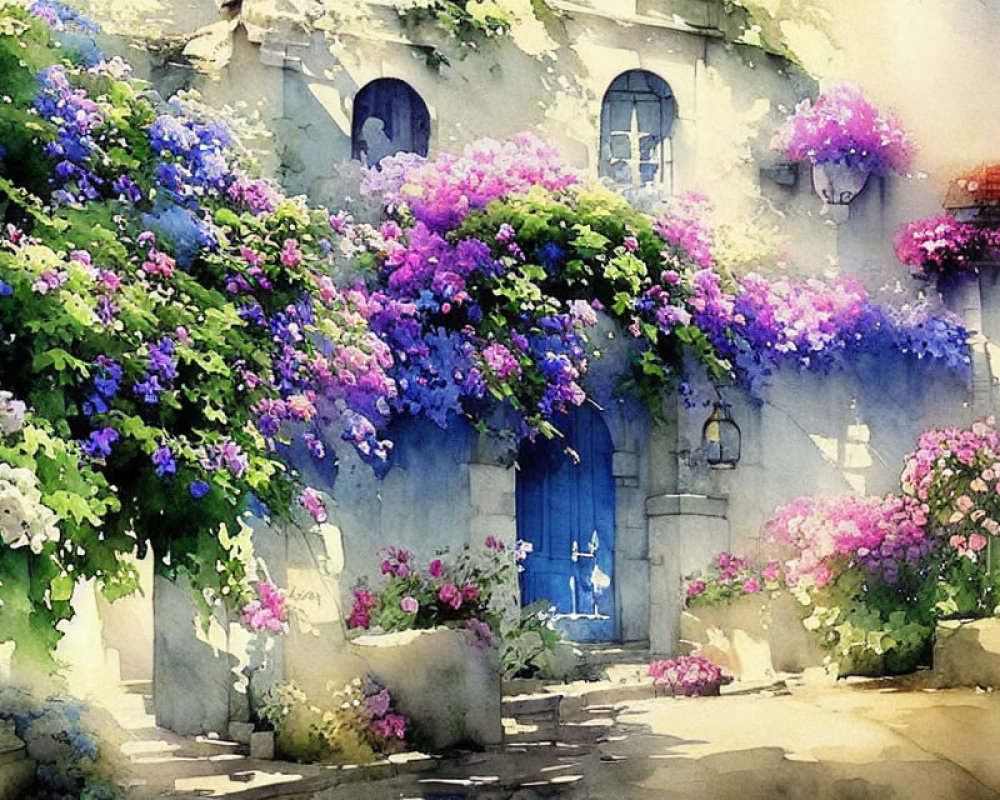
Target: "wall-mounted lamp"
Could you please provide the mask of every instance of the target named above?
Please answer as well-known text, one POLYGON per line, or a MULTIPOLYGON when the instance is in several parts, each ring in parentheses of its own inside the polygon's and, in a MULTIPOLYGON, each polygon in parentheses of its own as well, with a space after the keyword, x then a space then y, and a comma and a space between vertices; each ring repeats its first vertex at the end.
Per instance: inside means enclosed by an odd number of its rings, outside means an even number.
POLYGON ((742 434, 738 426, 732 418, 730 406, 721 400, 715 401, 711 414, 702 427, 702 450, 709 466, 714 469, 733 469, 740 459, 742 434))

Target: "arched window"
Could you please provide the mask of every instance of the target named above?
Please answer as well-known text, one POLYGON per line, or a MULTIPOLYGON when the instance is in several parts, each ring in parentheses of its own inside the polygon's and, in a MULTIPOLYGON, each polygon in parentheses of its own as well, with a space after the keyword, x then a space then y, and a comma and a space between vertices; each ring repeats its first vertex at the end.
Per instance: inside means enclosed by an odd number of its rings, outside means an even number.
POLYGON ((625 186, 638 187, 649 184, 661 186, 668 192, 672 190, 672 165, 671 130, 676 114, 676 104, 669 86, 663 79, 650 72, 636 69, 625 72, 612 82, 603 99, 601 119, 599 174, 625 186))
POLYGON ((430 130, 430 119, 427 106, 416 91, 403 81, 391 77, 372 81, 360 89, 354 99, 352 121, 352 158, 370 165, 376 164, 384 157, 402 151, 427 156, 430 130))

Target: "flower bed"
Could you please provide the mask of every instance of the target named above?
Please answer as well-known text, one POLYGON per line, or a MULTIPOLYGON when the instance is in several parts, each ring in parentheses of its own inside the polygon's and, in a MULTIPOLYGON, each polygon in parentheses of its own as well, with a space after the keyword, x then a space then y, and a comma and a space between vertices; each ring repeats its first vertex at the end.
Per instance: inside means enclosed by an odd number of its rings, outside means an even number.
MULTIPOLYGON (((775 587, 786 588, 799 604, 804 627, 813 633, 841 674, 890 674, 910 671, 930 662, 932 637, 942 620, 992 617, 997 607, 997 547, 1000 483, 1000 434, 992 417, 964 429, 956 427, 927 431, 921 436, 914 452, 907 456, 901 478, 902 496, 801 498, 775 510, 765 529, 768 541, 780 558, 780 574, 767 565, 775 587)), ((686 589, 693 615, 723 607, 735 601, 751 606, 758 580, 747 561, 722 553, 709 576, 693 578, 686 589)), ((739 630, 735 622, 715 622, 721 630, 719 652, 740 654, 728 629, 739 630)), ((712 621, 707 619, 688 636, 712 644, 712 621)), ((745 623, 750 643, 766 638, 752 619, 745 623)))
POLYGON ((370 676, 357 678, 339 689, 329 685, 326 697, 310 698, 294 683, 279 684, 270 688, 263 698, 257 713, 261 722, 272 727, 276 734, 276 752, 283 757, 298 761, 346 764, 364 764, 404 749, 409 726, 407 718, 396 711, 394 699, 388 690, 370 676))

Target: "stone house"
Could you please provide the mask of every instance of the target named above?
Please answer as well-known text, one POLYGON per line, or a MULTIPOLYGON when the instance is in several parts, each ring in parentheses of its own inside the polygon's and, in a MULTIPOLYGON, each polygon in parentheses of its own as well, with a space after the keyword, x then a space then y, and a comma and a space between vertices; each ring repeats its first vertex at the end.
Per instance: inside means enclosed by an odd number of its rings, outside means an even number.
MULTIPOLYGON (((358 163, 398 149, 430 154, 457 149, 480 136, 499 138, 527 129, 550 138, 582 173, 633 191, 640 183, 659 193, 706 192, 722 220, 762 227, 778 221, 792 273, 818 275, 835 269, 859 276, 870 289, 909 280, 892 255, 892 235, 905 221, 937 211, 945 179, 960 160, 933 141, 921 176, 874 178, 848 211, 825 207, 813 191, 807 171, 778 163, 768 144, 781 119, 814 85, 783 57, 728 41, 723 3, 704 0, 548 0, 555 13, 540 20, 530 15, 514 31, 435 71, 422 58, 442 37, 433 27, 406 27, 388 2, 363 2, 334 34, 317 28, 313 5, 295 0, 252 1, 220 11, 205 2, 161 0, 159 14, 143 11, 152 36, 166 45, 136 53, 123 38, 110 39, 161 92, 196 85, 212 105, 230 104, 256 115, 267 134, 259 143, 271 154, 264 164, 288 189, 334 207, 356 204, 358 163), (220 67, 209 77, 175 58, 182 45, 220 67)), ((742 434, 742 454, 735 470, 709 469, 701 439, 707 408, 686 409, 678 397, 665 398, 661 420, 612 390, 624 347, 606 329, 607 351, 589 377, 594 406, 582 411, 572 423, 577 449, 590 454, 575 468, 552 466, 544 447, 510 453, 458 423, 443 431, 425 423, 399 423, 391 433, 397 442, 394 466, 381 482, 352 453, 342 452, 336 475, 305 475, 329 495, 330 521, 319 536, 261 533, 259 544, 277 579, 313 598, 309 631, 294 631, 283 644, 286 676, 305 675, 318 657, 331 664, 343 650, 342 615, 351 587, 360 576, 377 577, 378 549, 388 545, 407 546, 424 562, 440 549, 479 546, 486 536, 535 539, 539 546, 527 563, 525 597, 566 590, 568 626, 579 638, 640 644, 665 655, 677 647, 682 578, 722 550, 756 553, 760 528, 774 507, 804 493, 886 492, 896 485, 903 458, 921 431, 932 425, 964 423, 993 409, 995 383, 988 358, 1000 321, 995 279, 986 274, 980 291, 946 298, 979 336, 971 385, 913 363, 856 362, 836 375, 778 374, 759 404, 731 390, 726 396, 742 434)), ((936 130, 918 92, 876 72, 844 70, 931 140, 936 130)), ((920 42, 925 24, 966 31, 972 16, 983 31, 998 30, 998 13, 964 0, 954 15, 934 9, 904 26, 920 42)), ((973 37, 967 64, 954 65, 939 51, 929 55, 956 79, 990 62, 985 40, 973 37)), ((807 48, 822 68, 871 58, 863 30, 827 63, 807 48)), ((839 35, 861 10, 830 3, 839 35)), ((119 611, 104 611, 105 641, 111 644, 119 611)))

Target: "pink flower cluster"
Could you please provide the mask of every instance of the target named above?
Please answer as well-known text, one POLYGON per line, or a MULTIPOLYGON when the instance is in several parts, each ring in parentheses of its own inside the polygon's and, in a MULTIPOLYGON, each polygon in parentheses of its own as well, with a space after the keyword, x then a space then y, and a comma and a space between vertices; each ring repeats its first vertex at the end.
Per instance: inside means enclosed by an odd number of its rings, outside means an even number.
POLYGON ((977 558, 977 554, 987 547, 988 543, 988 539, 980 533, 971 533, 968 537, 960 534, 956 534, 950 537, 949 544, 956 552, 959 556, 973 561, 977 558))
POLYGON ((696 653, 689 656, 681 656, 673 659, 653 661, 649 666, 648 673, 653 679, 654 686, 666 688, 673 695, 695 696, 711 694, 717 694, 720 686, 730 681, 723 674, 721 669, 702 655, 696 653))
POLYGON ((401 740, 405 739, 406 729, 408 725, 408 721, 405 716, 398 714, 387 714, 386 716, 377 719, 373 719, 371 725, 371 730, 374 735, 384 740, 396 739, 401 740))
POLYGON ((440 232, 457 226, 471 210, 484 209, 491 200, 512 194, 525 193, 536 186, 552 191, 559 191, 579 181, 578 176, 565 167, 556 146, 529 133, 520 133, 502 142, 489 139, 478 140, 466 146, 461 156, 440 155, 433 162, 409 154, 392 156, 382 160, 379 171, 369 169, 361 190, 367 194, 382 193, 390 205, 407 204, 417 220, 440 232))
POLYGON ((760 570, 753 567, 748 559, 723 552, 717 558, 707 573, 688 580, 685 589, 685 595, 688 603, 692 606, 713 604, 732 600, 740 596, 759 593, 765 589, 777 589, 780 576, 780 564, 776 561, 770 561, 760 570))
POLYGON ((287 609, 287 593, 268 581, 261 581, 256 584, 257 597, 248 602, 243 608, 241 614, 241 623, 249 630, 253 632, 268 631, 274 633, 283 633, 286 629, 288 620, 287 609))
POLYGON ((901 478, 903 492, 916 500, 930 517, 950 531, 959 533, 951 537, 951 546, 959 550, 977 552, 979 548, 981 531, 994 536, 1000 535, 1000 453, 1000 435, 997 431, 995 417, 976 422, 968 429, 952 427, 927 431, 919 438, 916 449, 907 456, 901 478))
POLYGON ((440 589, 438 593, 438 599, 444 604, 457 611, 462 608, 464 602, 474 602, 478 600, 480 593, 478 587, 471 583, 464 584, 460 588, 451 582, 445 582, 440 589))
POLYGON ((975 270, 977 261, 992 257, 1000 246, 1000 231, 959 221, 949 215, 945 215, 909 222, 896 236, 894 242, 896 256, 904 264, 909 266, 913 275, 919 277, 940 276, 956 272, 971 272, 975 270))
POLYGON ((933 543, 926 530, 927 517, 921 505, 909 497, 863 497, 849 495, 823 498, 802 497, 776 510, 767 525, 767 534, 772 543, 790 548, 793 554, 786 564, 786 582, 792 587, 808 576, 817 588, 822 588, 848 567, 860 566, 889 583, 896 583, 902 564, 919 565, 930 554, 933 543))
POLYGON ((354 590, 353 599, 353 605, 348 621, 348 628, 358 628, 367 629, 371 626, 370 613, 373 608, 377 608, 379 604, 379 600, 368 590, 363 588, 354 590))
POLYGON ((406 717, 393 711, 392 699, 388 691, 383 688, 378 691, 364 698, 364 709, 369 717, 368 730, 378 739, 384 741, 395 740, 404 740, 409 722, 406 717))
POLYGON ((848 85, 838 85, 820 94, 814 104, 807 99, 797 105, 794 113, 788 117, 775 136, 772 146, 793 162, 808 162, 815 164, 838 162, 868 167, 875 174, 884 174, 890 171, 905 171, 911 162, 915 147, 912 137, 904 131, 891 113, 880 111, 867 100, 858 88, 848 85))
POLYGON ((412 559, 412 554, 407 550, 390 546, 385 551, 386 557, 381 561, 381 574, 402 578, 406 578, 413 572, 412 559))
POLYGON ((695 193, 688 193, 672 200, 669 204, 665 215, 658 217, 654 223, 654 231, 669 246, 662 251, 665 264, 678 269, 688 265, 693 265, 702 269, 712 269, 715 264, 712 233, 704 221, 710 212, 710 202, 706 196, 695 193))

